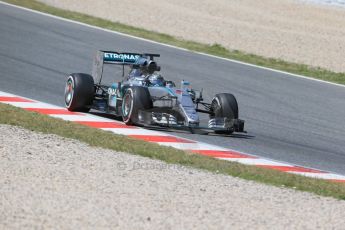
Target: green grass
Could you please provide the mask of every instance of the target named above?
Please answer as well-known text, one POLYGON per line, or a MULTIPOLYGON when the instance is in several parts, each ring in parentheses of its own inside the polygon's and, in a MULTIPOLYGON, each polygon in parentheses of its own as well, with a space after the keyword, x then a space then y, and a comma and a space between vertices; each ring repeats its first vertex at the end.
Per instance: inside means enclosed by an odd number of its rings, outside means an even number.
POLYGON ((188 41, 168 35, 130 26, 79 13, 63 10, 40 3, 34 0, 3 0, 3 1, 54 15, 104 28, 144 38, 159 42, 168 44, 188 49, 194 51, 215 55, 221 57, 228 58, 253 64, 293 73, 340 84, 345 84, 345 73, 336 73, 322 68, 312 67, 307 65, 288 62, 282 60, 264 57, 235 50, 229 50, 218 44, 208 45, 192 41, 188 41))
POLYGON ((65 121, 25 110, 8 105, 0 103, 0 124, 5 124, 19 126, 34 131, 45 133, 54 134, 64 137, 78 140, 93 146, 105 148, 117 151, 121 151, 142 156, 161 160, 170 163, 178 164, 223 174, 264 183, 276 186, 282 186, 310 192, 324 196, 330 196, 339 199, 345 200, 345 184, 310 178, 252 166, 245 165, 193 154, 169 147, 159 146, 158 144, 150 143, 120 135, 114 135, 113 133, 80 125, 76 123, 65 121))

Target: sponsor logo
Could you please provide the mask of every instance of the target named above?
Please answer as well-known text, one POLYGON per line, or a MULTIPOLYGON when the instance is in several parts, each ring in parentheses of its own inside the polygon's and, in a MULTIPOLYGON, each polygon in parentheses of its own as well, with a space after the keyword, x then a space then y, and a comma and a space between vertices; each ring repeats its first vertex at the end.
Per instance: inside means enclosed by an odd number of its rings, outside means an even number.
POLYGON ((104 53, 104 60, 109 61, 116 61, 131 62, 135 62, 140 56, 141 55, 132 54, 120 53, 104 53))

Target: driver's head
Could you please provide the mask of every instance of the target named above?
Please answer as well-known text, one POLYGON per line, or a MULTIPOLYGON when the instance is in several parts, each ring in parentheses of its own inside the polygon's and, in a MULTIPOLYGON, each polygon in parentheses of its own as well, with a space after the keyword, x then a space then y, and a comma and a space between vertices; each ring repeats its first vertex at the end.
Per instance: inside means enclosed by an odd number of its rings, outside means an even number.
POLYGON ((148 79, 151 85, 154 86, 164 86, 164 79, 161 75, 157 74, 153 74, 151 75, 150 75, 148 79))

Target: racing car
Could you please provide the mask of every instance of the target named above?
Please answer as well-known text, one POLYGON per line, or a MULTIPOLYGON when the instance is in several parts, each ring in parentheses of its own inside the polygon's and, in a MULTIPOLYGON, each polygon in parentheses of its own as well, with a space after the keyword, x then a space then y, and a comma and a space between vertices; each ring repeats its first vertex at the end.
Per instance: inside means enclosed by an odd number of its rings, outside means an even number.
POLYGON ((236 98, 231 93, 222 93, 216 94, 209 104, 203 101, 202 90, 198 91, 191 88, 189 81, 182 80, 179 88, 174 82, 164 79, 160 72, 161 68, 154 59, 161 56, 159 54, 118 52, 101 50, 96 53, 94 58, 92 71, 91 75, 84 73, 73 73, 68 76, 65 88, 65 105, 69 111, 89 112, 91 109, 100 111, 104 113, 114 115, 122 119, 126 125, 133 125, 151 127, 159 127, 190 130, 193 134, 196 130, 207 130, 207 132, 212 132, 226 134, 230 134, 234 132, 244 132, 244 121, 238 118, 238 104, 236 98), (106 84, 102 82, 105 65, 116 65, 121 67, 122 73, 118 81, 114 81, 110 84, 106 84), (204 113, 209 115, 208 123, 202 125, 200 121, 200 113, 204 113))

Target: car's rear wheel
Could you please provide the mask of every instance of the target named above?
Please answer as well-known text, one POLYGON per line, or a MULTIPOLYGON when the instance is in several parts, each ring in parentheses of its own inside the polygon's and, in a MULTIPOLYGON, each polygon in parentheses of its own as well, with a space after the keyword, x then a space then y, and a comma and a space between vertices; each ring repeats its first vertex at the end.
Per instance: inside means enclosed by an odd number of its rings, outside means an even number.
POLYGON ((73 111, 88 112, 92 103, 94 95, 94 81, 92 77, 90 75, 82 73, 72 73, 68 78, 66 83, 65 92, 65 104, 67 108, 69 111, 73 111))
MULTIPOLYGON (((210 116, 211 120, 213 118, 221 118, 238 119, 238 104, 236 99, 234 95, 227 93, 223 93, 219 94, 216 94, 211 103, 211 110, 212 114, 210 116)), ((216 133, 229 134, 230 134, 234 131, 229 130, 227 131, 216 131, 216 133)))
POLYGON ((125 124, 130 125, 134 124, 138 124, 139 120, 138 115, 139 114, 139 110, 146 110, 152 108, 152 102, 149 91, 146 87, 131 87, 127 89, 122 102, 122 117, 125 124))

